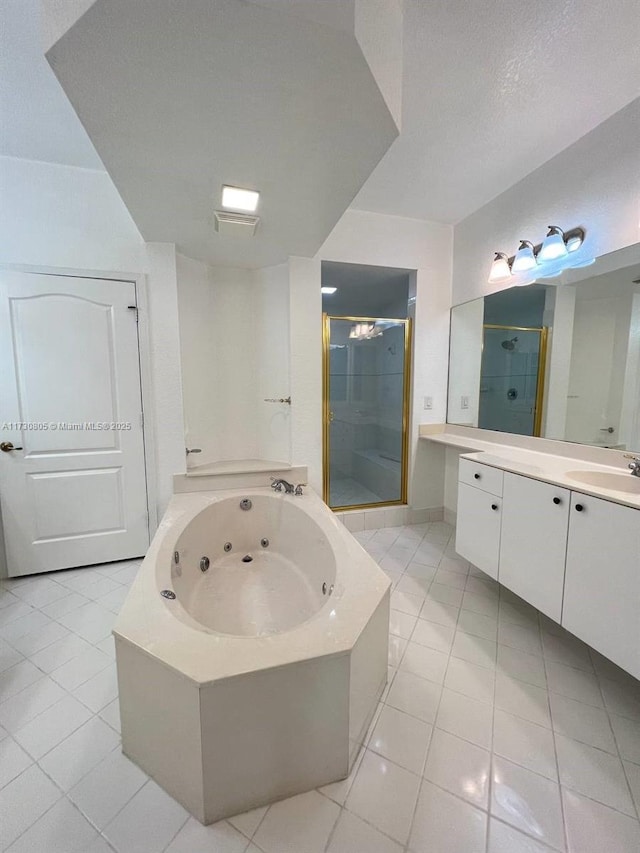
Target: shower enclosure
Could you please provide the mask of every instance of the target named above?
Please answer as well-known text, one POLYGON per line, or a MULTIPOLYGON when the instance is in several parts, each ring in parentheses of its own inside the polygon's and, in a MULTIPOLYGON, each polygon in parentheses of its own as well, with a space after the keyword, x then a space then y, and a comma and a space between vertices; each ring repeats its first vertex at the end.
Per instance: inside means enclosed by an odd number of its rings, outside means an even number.
POLYGON ((346 509, 406 503, 408 444, 407 440, 408 418, 410 347, 410 320, 360 317, 337 317, 324 314, 324 357, 324 419, 324 500, 332 509, 346 509))
POLYGON ((541 436, 544 382, 547 341, 547 327, 523 327, 485 324, 483 328, 483 344, 480 381, 479 428, 536 436, 541 436))

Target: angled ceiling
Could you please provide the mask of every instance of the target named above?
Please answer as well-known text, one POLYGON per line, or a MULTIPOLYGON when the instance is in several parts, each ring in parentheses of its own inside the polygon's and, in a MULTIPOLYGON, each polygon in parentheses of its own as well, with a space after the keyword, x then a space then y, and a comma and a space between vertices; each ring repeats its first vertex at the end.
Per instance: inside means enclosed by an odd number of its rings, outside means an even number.
POLYGON ((176 243, 184 254, 210 263, 254 268, 279 263, 291 255, 313 256, 393 140, 399 132, 354 35, 337 27, 320 24, 297 13, 298 3, 267 0, 259 5, 238 0, 97 0, 47 52, 47 59, 72 103, 144 239, 176 243), (226 237, 213 231, 213 210, 220 206, 220 190, 224 183, 260 190, 260 225, 254 238, 226 237))
POLYGON ((356 198, 353 206, 371 211, 455 223, 491 200, 635 99, 640 93, 640 17, 637 0, 619 0, 610 7, 594 0, 496 0, 490 3, 450 0, 440 3, 405 0, 402 132, 356 198))
POLYGON ((1 0, 0 5, 0 32, 2 36, 2 48, 0 52, 0 154, 22 158, 102 170, 103 166, 88 136, 58 81, 52 73, 42 51, 40 33, 38 0, 1 0))

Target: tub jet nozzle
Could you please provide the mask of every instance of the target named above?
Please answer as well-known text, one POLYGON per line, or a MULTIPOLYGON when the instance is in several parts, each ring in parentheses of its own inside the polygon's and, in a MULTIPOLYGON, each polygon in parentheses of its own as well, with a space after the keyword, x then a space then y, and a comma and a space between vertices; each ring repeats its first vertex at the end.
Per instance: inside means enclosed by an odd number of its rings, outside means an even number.
POLYGON ((249 554, 247 554, 243 557, 242 558, 242 562, 247 563, 249 563, 253 561, 253 557, 249 554))

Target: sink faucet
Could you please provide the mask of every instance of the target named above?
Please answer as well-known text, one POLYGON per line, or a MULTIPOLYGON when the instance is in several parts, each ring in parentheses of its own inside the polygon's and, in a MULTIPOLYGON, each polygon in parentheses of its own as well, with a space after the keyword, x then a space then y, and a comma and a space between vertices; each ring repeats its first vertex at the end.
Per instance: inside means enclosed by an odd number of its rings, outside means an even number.
POLYGON ((294 485, 285 480, 281 478, 275 478, 271 477, 271 488, 277 491, 283 491, 288 494, 293 494, 295 489, 294 485))
POLYGON ((640 477, 640 457, 632 454, 625 454, 624 458, 630 459, 631 460, 628 465, 628 467, 631 471, 631 475, 636 477, 640 477))

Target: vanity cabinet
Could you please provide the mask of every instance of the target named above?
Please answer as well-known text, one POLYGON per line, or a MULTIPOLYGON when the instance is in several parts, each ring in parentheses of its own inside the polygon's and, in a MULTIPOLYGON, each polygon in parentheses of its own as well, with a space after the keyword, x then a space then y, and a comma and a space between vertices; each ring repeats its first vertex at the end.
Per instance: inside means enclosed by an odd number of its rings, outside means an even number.
POLYGON ((504 478, 499 565, 499 581, 555 621, 560 622, 562 610, 564 571, 571 491, 505 471, 504 478))
POLYGON ((498 576, 502 506, 503 472, 496 468, 461 459, 460 464, 460 481, 458 491, 458 521, 456 529, 456 552, 496 580, 498 576))
POLYGON ((572 492, 568 536, 562 625, 634 676, 640 679, 640 510, 623 506, 601 499, 572 492))
POLYGON ((640 679, 640 509, 625 506, 470 460, 460 459, 456 552, 634 676, 640 679))

